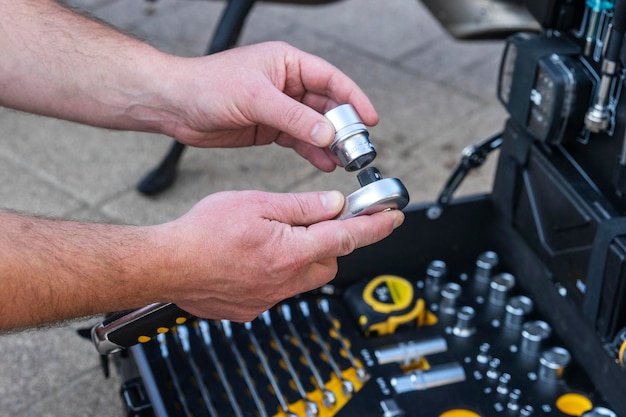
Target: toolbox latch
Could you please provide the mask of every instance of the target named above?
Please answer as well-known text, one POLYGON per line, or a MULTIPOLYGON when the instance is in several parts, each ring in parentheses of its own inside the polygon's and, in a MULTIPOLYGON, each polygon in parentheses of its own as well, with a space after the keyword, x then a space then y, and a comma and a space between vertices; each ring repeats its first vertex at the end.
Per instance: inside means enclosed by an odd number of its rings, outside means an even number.
POLYGON ((143 382, 140 377, 127 380, 123 383, 120 389, 120 394, 126 407, 128 417, 151 417, 154 415, 151 403, 144 387, 143 382))

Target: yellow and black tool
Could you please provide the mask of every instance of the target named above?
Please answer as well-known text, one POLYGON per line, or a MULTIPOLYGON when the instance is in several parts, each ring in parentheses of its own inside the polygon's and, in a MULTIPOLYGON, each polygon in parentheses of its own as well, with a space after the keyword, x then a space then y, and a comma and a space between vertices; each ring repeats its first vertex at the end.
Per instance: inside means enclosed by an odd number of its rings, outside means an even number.
POLYGON ((370 280, 355 284, 347 289, 344 295, 345 300, 357 321, 361 329, 366 336, 374 334, 383 335, 396 333, 397 327, 406 324, 412 324, 419 326, 425 324, 429 316, 423 299, 417 297, 413 284, 405 278, 394 275, 380 275, 370 280))
POLYGON ((192 316, 175 305, 170 303, 154 303, 139 309, 117 313, 91 328, 91 336, 97 350, 103 355, 127 348, 139 343, 145 343, 150 341, 159 334, 166 333, 174 326, 185 323, 192 316))

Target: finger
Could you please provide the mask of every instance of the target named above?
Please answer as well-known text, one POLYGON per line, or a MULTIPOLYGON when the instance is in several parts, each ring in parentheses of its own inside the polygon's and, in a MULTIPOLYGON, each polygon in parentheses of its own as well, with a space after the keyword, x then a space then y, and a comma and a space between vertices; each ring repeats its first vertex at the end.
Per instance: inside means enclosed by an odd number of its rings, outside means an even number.
POLYGON ((315 192, 284 194, 263 193, 264 200, 261 206, 270 208, 265 213, 268 219, 278 221, 293 226, 306 226, 323 221, 335 218, 344 206, 345 198, 341 192, 337 191, 323 191, 321 192, 315 192))
POLYGON ((386 237, 404 221, 404 213, 399 210, 391 210, 364 216, 359 216, 351 219, 322 222, 312 225, 305 230, 297 228, 297 233, 307 233, 306 239, 302 238, 298 239, 306 242, 308 247, 300 247, 314 257, 313 261, 348 255, 356 249, 375 243, 386 237))
POLYGON ((285 135, 279 135, 276 143, 282 146, 291 148, 319 169, 325 172, 332 172, 337 166, 341 166, 341 163, 337 157, 330 152, 329 148, 319 148, 304 142, 285 135))
POLYGON ((324 116, 313 109, 284 94, 280 91, 274 88, 267 88, 257 93, 257 100, 265 104, 253 109, 252 118, 259 123, 267 125, 279 130, 295 138, 318 147, 326 147, 330 145, 334 137, 335 131, 333 126, 324 116))

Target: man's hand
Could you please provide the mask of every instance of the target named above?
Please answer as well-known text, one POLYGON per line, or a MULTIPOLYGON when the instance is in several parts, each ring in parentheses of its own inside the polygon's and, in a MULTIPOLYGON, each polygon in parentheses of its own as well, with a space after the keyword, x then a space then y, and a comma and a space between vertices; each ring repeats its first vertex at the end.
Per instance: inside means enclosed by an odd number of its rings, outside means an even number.
POLYGON ((367 126, 378 123, 378 117, 371 103, 362 90, 348 77, 323 59, 310 55, 281 42, 271 42, 231 50, 207 57, 193 59, 183 58, 171 64, 173 69, 165 81, 167 94, 162 98, 171 106, 170 114, 177 116, 170 124, 165 124, 164 130, 183 143, 204 147, 231 147, 263 145, 275 142, 283 146, 291 147, 321 170, 332 171, 339 162, 325 148, 330 144, 334 136, 334 128, 322 114, 340 104, 352 103, 367 126))
POLYGON ((206 198, 177 220, 160 225, 143 227, 72 222, 35 218, 0 212, 3 231, 0 237, 0 330, 28 327, 94 314, 138 308, 156 302, 172 302, 193 314, 208 318, 248 321, 283 299, 321 286, 331 280, 337 272, 337 258, 384 238, 403 222, 404 214, 400 211, 391 211, 339 221, 335 220, 345 201, 340 192, 318 192, 295 194, 276 194, 253 191, 217 193, 206 198))
POLYGON ((365 125, 376 125, 378 117, 372 105, 361 89, 343 73, 326 61, 280 42, 273 42, 238 48, 218 54, 195 58, 183 58, 164 53, 145 43, 127 36, 110 27, 67 9, 51 0, 17 0, 0 2, 0 49, 2 56, 0 63, 0 105, 26 111, 107 128, 163 133, 189 145, 204 147, 236 147, 276 143, 293 149, 323 171, 331 171, 340 163, 326 148, 334 137, 333 126, 321 115, 339 104, 352 103, 365 125))
POLYGON ((337 270, 337 257, 349 254, 356 249, 383 239, 402 223, 404 216, 401 211, 392 211, 340 221, 334 219, 343 207, 344 199, 340 192, 320 192, 296 194, 279 194, 246 191, 217 193, 200 202, 186 215, 171 223, 156 227, 165 247, 169 247, 177 267, 172 270, 164 289, 167 299, 193 314, 203 317, 247 321, 284 299, 322 286, 335 277, 337 270))

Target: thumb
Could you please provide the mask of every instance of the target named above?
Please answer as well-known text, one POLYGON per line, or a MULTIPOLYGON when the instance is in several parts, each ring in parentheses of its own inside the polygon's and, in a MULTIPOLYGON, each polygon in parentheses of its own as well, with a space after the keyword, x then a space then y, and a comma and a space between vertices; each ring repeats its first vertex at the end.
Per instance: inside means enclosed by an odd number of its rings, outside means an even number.
POLYGON ((322 192, 315 192, 284 194, 268 194, 266 198, 271 199, 266 206, 271 208, 271 212, 266 213, 270 219, 294 226, 306 226, 323 221, 335 218, 344 206, 345 198, 341 192, 337 191, 324 191, 322 192))

